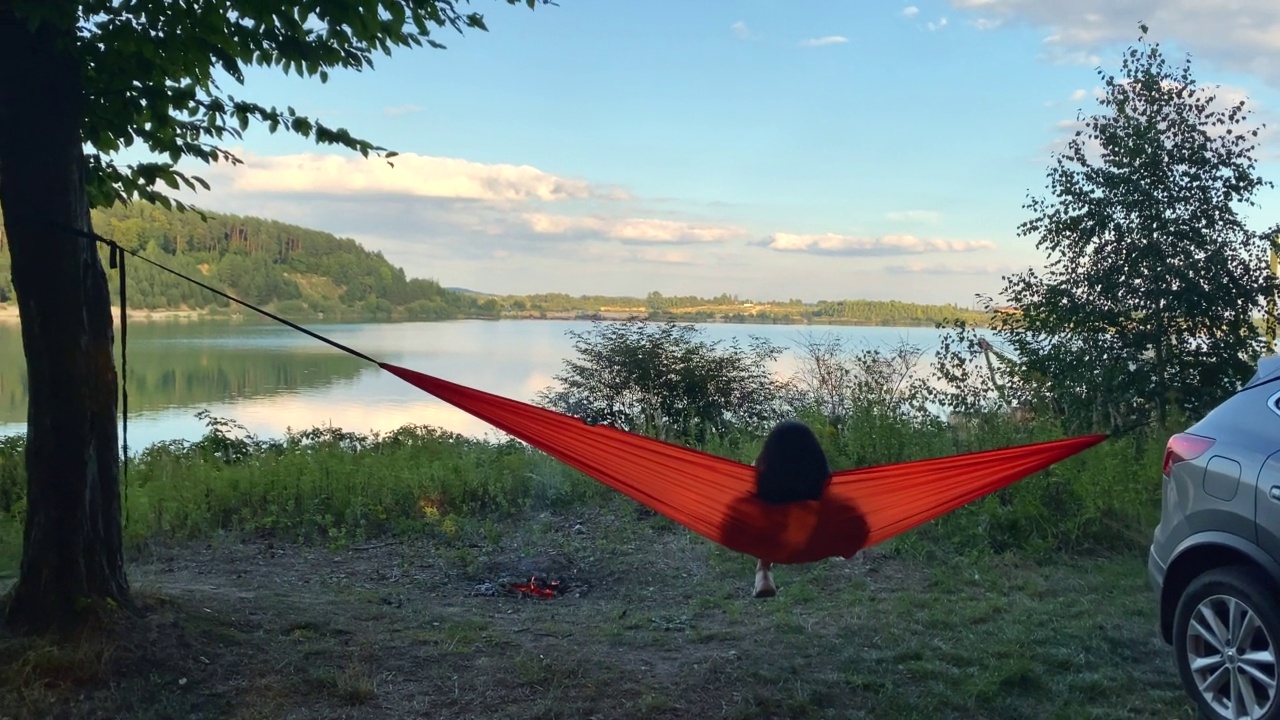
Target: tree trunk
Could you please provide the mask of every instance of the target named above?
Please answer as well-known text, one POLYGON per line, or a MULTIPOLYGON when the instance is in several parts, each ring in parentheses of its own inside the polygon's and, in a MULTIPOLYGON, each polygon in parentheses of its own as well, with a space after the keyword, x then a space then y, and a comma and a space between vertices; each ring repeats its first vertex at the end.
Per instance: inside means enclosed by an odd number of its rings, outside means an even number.
POLYGON ((25 632, 73 629, 106 603, 131 604, 123 560, 116 405, 118 382, 113 355, 113 323, 107 279, 94 243, 76 237, 48 224, 53 223, 90 230, 81 124, 83 113, 82 70, 72 52, 76 3, 63 0, 49 0, 41 15, 58 17, 31 31, 6 0, 0 0, 0 209, 4 216, 28 374, 28 430, 26 438, 27 508, 20 576, 10 597, 6 619, 11 628, 25 632))

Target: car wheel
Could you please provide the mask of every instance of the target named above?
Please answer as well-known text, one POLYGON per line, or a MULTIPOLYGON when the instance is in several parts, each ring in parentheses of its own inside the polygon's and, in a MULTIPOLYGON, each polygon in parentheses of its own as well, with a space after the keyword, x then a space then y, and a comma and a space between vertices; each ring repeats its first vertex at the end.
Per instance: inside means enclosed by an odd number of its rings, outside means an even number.
POLYGON ((1280 720, 1280 703, 1275 700, 1278 682, 1277 643, 1280 639, 1280 614, 1275 606, 1269 582, 1261 572, 1249 567, 1227 567, 1208 571, 1191 582, 1179 600, 1174 620, 1174 643, 1175 661, 1184 689, 1199 707, 1204 717, 1216 720, 1280 720))

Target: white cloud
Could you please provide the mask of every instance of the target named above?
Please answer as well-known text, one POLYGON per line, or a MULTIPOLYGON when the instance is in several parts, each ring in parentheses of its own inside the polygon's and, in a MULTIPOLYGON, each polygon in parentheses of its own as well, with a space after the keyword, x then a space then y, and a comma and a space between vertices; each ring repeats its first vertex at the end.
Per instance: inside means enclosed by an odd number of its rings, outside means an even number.
POLYGON ((908 6, 902 10, 902 15, 908 18, 916 17, 920 12, 917 6, 908 6))
POLYGON ((946 17, 942 17, 936 22, 928 22, 925 27, 930 31, 936 31, 946 27, 948 24, 948 20, 946 17))
POLYGON ((984 31, 996 29, 1002 25, 1002 21, 985 18, 978 18, 972 21, 973 26, 980 31, 984 31))
POLYGON ((588 248, 584 254, 589 259, 602 262, 615 263, 644 263, 660 265, 692 265, 701 264, 698 256, 688 250, 675 250, 647 247, 636 247, 626 248, 593 246, 588 248))
POLYGON ((1099 98, 1102 96, 1101 88, 1095 86, 1092 91, 1081 89, 1077 89, 1071 92, 1065 101, 1056 99, 1043 102, 1045 107, 1055 107, 1060 106, 1067 102, 1078 103, 1072 107, 1073 112, 1077 112, 1082 108, 1077 104, 1090 97, 1099 98))
POLYGON ((698 243, 719 243, 748 236, 746 231, 733 226, 686 222, 666 219, 585 217, 536 213, 529 213, 522 217, 528 228, 539 235, 560 235, 583 234, 598 236, 629 243, 681 244, 698 243))
MULTIPOLYGON (((606 233, 617 224, 598 220, 589 224, 607 231, 576 230, 559 234, 534 232, 524 216, 539 209, 536 202, 518 205, 470 200, 383 194, 238 193, 217 182, 211 192, 178 196, 213 211, 265 217, 353 238, 372 251, 379 251, 413 277, 434 278, 446 284, 504 293, 565 292, 572 294, 627 294, 641 296, 653 290, 674 295, 731 292, 758 298, 802 297, 810 300, 848 296, 850 286, 867 298, 941 302, 970 297, 975 292, 998 292, 998 282, 994 277, 969 274, 907 276, 885 272, 882 263, 911 259, 926 262, 962 257, 940 252, 995 247, 991 242, 972 247, 953 241, 921 240, 895 243, 874 238, 860 243, 821 242, 789 252, 771 252, 752 246, 771 243, 748 238, 715 242, 702 233, 703 242, 677 242, 649 241, 621 240, 606 233), (833 257, 855 258, 832 273, 833 257)), ((643 200, 629 203, 578 201, 551 206, 564 216, 580 212, 606 218, 622 210, 630 217, 681 222, 693 227, 736 227, 736 218, 694 215, 697 205, 679 215, 648 210, 643 200)), ((986 262, 1010 262, 1003 245, 998 250, 966 253, 963 257, 986 262)))
POLYGON ((597 186, 584 180, 557 176, 527 165, 485 164, 460 159, 408 154, 402 154, 390 160, 331 154, 300 154, 283 156, 239 155, 245 164, 235 167, 217 165, 214 171, 225 176, 225 185, 236 192, 348 194, 395 194, 411 196, 491 201, 556 201, 580 199, 624 199, 628 196, 620 189, 597 186))
POLYGON ((730 28, 735 37, 739 39, 744 40, 751 38, 752 34, 747 25, 744 21, 739 20, 731 25, 730 28))
POLYGON ((1064 65, 1076 65, 1092 67, 1099 67, 1102 63, 1102 59, 1100 55, 1083 51, 1066 51, 1060 48, 1051 48, 1047 58, 1055 64, 1064 65))
POLYGON ((1108 51, 1108 61, 1119 62, 1119 55, 1110 57, 1114 45, 1133 43, 1139 37, 1138 22, 1146 22, 1150 28, 1150 37, 1156 40, 1172 40, 1193 55, 1193 62, 1205 59, 1231 71, 1255 73, 1273 85, 1280 86, 1280 4, 1272 0, 1131 0, 1124 2, 1109 0, 951 0, 951 5, 961 11, 976 14, 980 20, 992 23, 1017 24, 1044 29, 1048 34, 1045 43, 1053 60, 1098 65, 1100 51, 1108 51))
POLYGON ((399 116, 421 112, 422 108, 416 105, 410 104, 388 107, 384 107, 384 113, 391 116, 399 116))
POLYGON ((816 38, 806 39, 799 44, 803 47, 820 47, 838 44, 843 44, 849 42, 847 37, 836 35, 833 35, 816 38))
POLYGON ((907 210, 903 211, 893 211, 885 214, 886 219, 895 222, 929 224, 934 224, 940 221, 941 217, 940 213, 935 211, 923 210, 907 210))
POLYGON ((905 263, 885 266, 885 272, 897 274, 940 275, 977 275, 1000 276, 1020 271, 1022 269, 1008 264, 940 264, 905 263))
POLYGON ((954 240, 938 238, 922 238, 910 235, 889 235, 877 237, 849 236, 830 233, 813 234, 773 233, 758 244, 776 251, 820 254, 827 255, 874 256, 908 255, 935 252, 945 253, 978 251, 995 249, 997 245, 987 240, 954 240))
MULTIPOLYGON (((392 169, 383 161, 336 154, 257 156, 232 147, 247 165, 187 168, 205 175, 215 187, 210 193, 177 193, 180 198, 213 211, 265 217, 350 237, 404 268, 410 276, 436 278, 447 284, 514 292, 643 293, 656 289, 669 294, 705 293, 709 276, 727 291, 782 297, 837 296, 853 281, 866 296, 931 301, 968 294, 989 281, 985 277, 959 275, 905 286, 900 275, 887 274, 878 261, 852 264, 837 276, 829 273, 831 256, 931 258, 928 253, 957 253, 994 249, 993 242, 899 235, 859 237, 779 233, 759 241, 763 231, 732 212, 733 204, 634 197, 596 179, 572 179, 518 164, 485 164, 458 159, 401 155, 392 169), (761 244, 779 252, 759 252, 761 244)), ((906 207, 871 219, 887 223, 930 223, 943 221, 936 211, 906 207)))

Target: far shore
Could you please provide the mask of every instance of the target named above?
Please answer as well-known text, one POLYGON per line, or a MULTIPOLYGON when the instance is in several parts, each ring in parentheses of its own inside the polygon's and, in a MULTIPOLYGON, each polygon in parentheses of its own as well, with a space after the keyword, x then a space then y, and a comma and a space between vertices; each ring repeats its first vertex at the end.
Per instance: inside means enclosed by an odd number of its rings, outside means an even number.
MULTIPOLYGON (((508 320, 611 321, 634 319, 643 320, 652 319, 648 313, 601 311, 548 311, 544 313, 525 311, 510 311, 498 317, 486 316, 460 316, 452 320, 480 320, 493 321, 508 320)), ((744 319, 720 317, 704 318, 688 321, 704 324, 781 325, 836 327, 934 327, 930 322, 885 324, 836 318, 792 318, 788 321, 754 322, 744 319)), ((170 309, 156 310, 129 308, 128 319, 136 321, 184 321, 208 319, 235 321, 251 317, 257 317, 256 313, 221 310, 212 312, 205 309, 170 309)), ((20 318, 16 303, 0 303, 0 325, 18 324, 20 318)), ((301 322, 324 322, 324 316, 304 316, 286 315, 290 320, 301 322)), ((345 322, 405 322, 404 318, 387 319, 345 320, 345 322)), ((120 314, 118 305, 111 308, 113 320, 119 321, 120 314)), ((330 322, 344 322, 336 317, 330 322)))
MULTIPOLYGON (((151 320, 187 319, 192 319, 208 315, 207 311, 197 310, 159 310, 129 309, 127 317, 131 320, 135 319, 144 321, 151 320)), ((13 303, 0 304, 0 323, 9 324, 17 324, 20 318, 17 305, 13 303)), ((113 305, 111 309, 113 319, 118 320, 120 315, 118 306, 113 305)))

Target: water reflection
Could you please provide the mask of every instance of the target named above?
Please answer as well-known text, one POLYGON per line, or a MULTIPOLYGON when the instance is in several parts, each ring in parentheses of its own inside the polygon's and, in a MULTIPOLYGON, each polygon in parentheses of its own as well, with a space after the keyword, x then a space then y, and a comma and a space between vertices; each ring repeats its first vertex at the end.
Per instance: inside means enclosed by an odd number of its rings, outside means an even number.
MULTIPOLYGON (((130 411, 144 417, 153 412, 176 408, 198 408, 212 403, 269 398, 279 394, 321 388, 346 380, 352 380, 369 367, 367 363, 345 354, 297 347, 281 347, 234 335, 235 326, 225 322, 218 328, 202 324, 182 325, 136 324, 130 328, 127 383, 130 411)), ((26 422, 27 375, 17 326, 0 325, 0 425, 26 422)))
MULTIPOLYGON (((129 443, 135 449, 165 439, 196 439, 206 430, 195 414, 200 408, 237 421, 261 436, 278 436, 287 429, 331 425, 358 432, 389 431, 409 423, 434 425, 469 435, 492 435, 492 428, 379 369, 284 326, 253 322, 206 321, 133 323, 129 329, 129 443)), ((315 330, 376 358, 526 402, 550 384, 573 348, 569 330, 587 330, 586 323, 567 321, 460 321, 432 323, 318 325, 315 330)), ((829 332, 851 339, 856 346, 882 346, 905 339, 926 349, 926 361, 937 343, 938 332, 931 329, 708 325, 705 333, 711 340, 759 335, 790 348, 806 332, 829 332)), ((0 325, 0 435, 25 431, 26 376, 18 325, 0 325)), ((781 374, 789 374, 796 367, 796 356, 787 352, 774 367, 781 374)))

